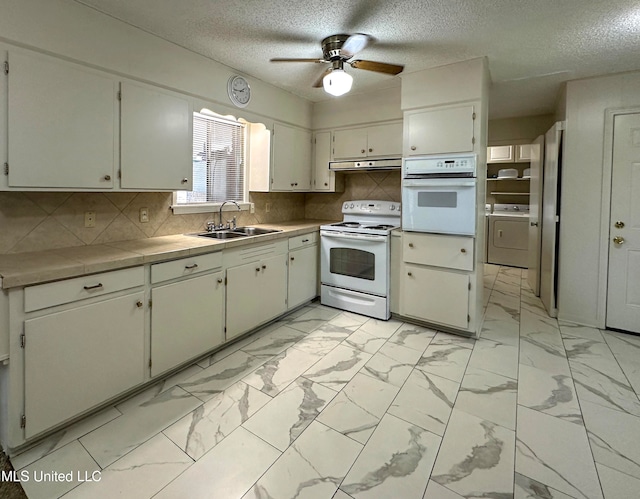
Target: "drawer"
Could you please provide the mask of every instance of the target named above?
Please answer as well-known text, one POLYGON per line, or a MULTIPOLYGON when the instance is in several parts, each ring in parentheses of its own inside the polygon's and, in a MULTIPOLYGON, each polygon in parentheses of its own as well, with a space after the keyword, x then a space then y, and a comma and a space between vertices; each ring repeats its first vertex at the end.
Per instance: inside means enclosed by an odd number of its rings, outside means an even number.
POLYGON ((37 285, 26 287, 24 291, 25 305, 25 312, 29 312, 89 298, 144 285, 144 271, 143 266, 119 270, 37 285))
POLYGON ((403 249, 402 253, 404 262, 418 264, 462 270, 472 271, 474 267, 474 238, 470 237, 404 232, 403 237, 403 249))
POLYGON ((311 245, 316 244, 318 236, 318 232, 312 232, 307 234, 306 234, 289 238, 289 250, 291 250, 311 245))
POLYGON ((151 266, 151 282, 153 284, 181 277, 188 276, 216 269, 222 267, 222 251, 190 257, 189 257, 162 263, 155 264, 151 266))

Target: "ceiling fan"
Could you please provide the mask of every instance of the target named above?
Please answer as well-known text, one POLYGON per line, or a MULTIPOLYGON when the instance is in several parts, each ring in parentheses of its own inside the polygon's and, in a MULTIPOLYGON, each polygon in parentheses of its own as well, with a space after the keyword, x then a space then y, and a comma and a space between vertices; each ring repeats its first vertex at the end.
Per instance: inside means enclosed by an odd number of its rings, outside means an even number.
POLYGON ((343 95, 351 89, 353 78, 344 71, 344 63, 348 64, 355 69, 360 69, 393 75, 403 72, 404 66, 400 65, 357 59, 352 58, 375 39, 368 34, 356 33, 351 35, 345 34, 338 34, 327 37, 321 43, 324 58, 271 58, 270 62, 307 62, 329 64, 332 66, 322 73, 313 86, 318 88, 323 86, 326 92, 336 96, 343 95))

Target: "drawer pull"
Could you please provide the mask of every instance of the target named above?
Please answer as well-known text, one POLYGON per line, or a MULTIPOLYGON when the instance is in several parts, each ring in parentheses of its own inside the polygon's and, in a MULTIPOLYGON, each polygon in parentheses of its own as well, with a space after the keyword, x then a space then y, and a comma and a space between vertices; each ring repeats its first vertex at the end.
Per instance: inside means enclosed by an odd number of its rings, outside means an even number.
POLYGON ((268 267, 266 265, 262 265, 262 269, 266 269, 268 267))
POLYGON ((463 247, 460 251, 462 252, 460 253, 464 253, 462 254, 466 253, 466 249, 464 248, 463 247))
POLYGON ((309 239, 303 239, 302 242, 303 243, 309 242, 309 239))
POLYGON ((412 273, 410 272, 409 271, 407 275, 409 276, 412 276, 412 273))
POLYGON ((185 266, 186 271, 187 270, 190 270, 194 269, 198 267, 198 265, 194 263, 195 264, 185 266))
POLYGON ((260 267, 258 267, 254 270, 256 270, 256 272, 260 272, 260 267))
POLYGON ((98 285, 88 286, 84 286, 84 290, 89 291, 103 288, 103 284, 101 283, 96 284, 98 285))
POLYGON ((414 247, 413 243, 409 243, 408 245, 411 249, 412 248, 414 247))
POLYGON ((106 175, 102 178, 106 181, 110 181, 111 180, 111 176, 110 175, 106 175))
POLYGON ((220 283, 224 282, 223 281, 223 279, 222 278, 218 278, 217 282, 220 283))
POLYGON ((416 149, 416 146, 412 146, 409 148, 413 151, 417 150, 416 149))
POLYGON ((296 258, 292 257, 290 259, 291 261, 295 261, 293 260, 296 258))
POLYGON ((136 302, 136 306, 139 308, 142 308, 143 306, 143 302, 139 300, 139 301, 136 302))
POLYGON ((187 184, 188 182, 188 178, 183 178, 181 182, 183 184, 187 184))

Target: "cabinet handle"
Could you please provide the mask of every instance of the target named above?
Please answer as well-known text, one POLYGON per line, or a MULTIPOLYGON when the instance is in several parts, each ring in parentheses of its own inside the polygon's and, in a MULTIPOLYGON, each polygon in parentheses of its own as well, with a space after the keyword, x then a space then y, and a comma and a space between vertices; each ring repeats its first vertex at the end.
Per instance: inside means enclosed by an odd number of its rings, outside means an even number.
POLYGON ((362 153, 364 154, 365 153, 365 149, 362 149, 361 152, 362 153))
POLYGON ((298 185, 297 181, 295 184, 294 182, 294 186, 298 186, 298 185))
POLYGON ((217 281, 218 283, 222 283, 223 281, 223 279, 222 278, 218 278, 217 281))
POLYGON ((464 253, 462 254, 466 253, 466 249, 464 248, 463 247, 460 251, 462 252, 460 253, 464 253))
POLYGON ((266 265, 262 265, 262 269, 266 269, 268 267, 266 265))
POLYGON ((369 152, 373 152, 373 148, 369 148, 369 152))
POLYGON ((293 260, 296 258, 292 257, 290 259, 291 261, 295 261, 293 260))
POLYGON ((413 243, 409 243, 408 245, 411 249, 412 248, 414 247, 413 243))
POLYGON ((324 186, 328 186, 328 183, 326 182, 325 181, 324 186))
POLYGON ((303 239, 302 242, 303 243, 309 242, 309 239, 303 239))
POLYGON ((194 263, 195 264, 185 266, 186 271, 187 270, 191 270, 194 269, 198 267, 198 264, 194 263))
POLYGON ((101 283, 96 284, 98 285, 88 286, 84 286, 84 290, 90 291, 91 290, 99 289, 103 287, 103 284, 101 283))
POLYGON ((409 148, 413 151, 417 150, 416 149, 416 146, 412 146, 409 148))
POLYGON ((102 178, 106 181, 110 181, 111 180, 111 176, 110 175, 106 175, 102 178))
POLYGON ((182 179, 181 183, 183 184, 187 184, 188 182, 188 177, 187 179, 186 177, 182 179))
POLYGON ((260 272, 260 267, 258 267, 254 270, 256 270, 256 272, 260 272))
POLYGON ((136 306, 139 308, 142 308, 143 306, 143 302, 139 300, 136 302, 136 306))
POLYGON ((412 273, 410 272, 409 271, 407 275, 409 276, 412 276, 412 273))

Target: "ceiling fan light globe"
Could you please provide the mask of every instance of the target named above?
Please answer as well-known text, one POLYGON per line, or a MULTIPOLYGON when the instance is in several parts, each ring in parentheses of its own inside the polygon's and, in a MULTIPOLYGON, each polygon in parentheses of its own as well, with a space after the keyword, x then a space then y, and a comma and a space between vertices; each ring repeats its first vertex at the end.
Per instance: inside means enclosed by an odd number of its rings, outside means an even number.
POLYGON ((334 96, 340 96, 348 93, 351 89, 353 80, 352 76, 341 69, 335 69, 323 77, 323 85, 325 92, 326 92, 334 96))

